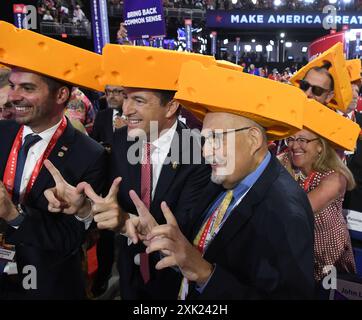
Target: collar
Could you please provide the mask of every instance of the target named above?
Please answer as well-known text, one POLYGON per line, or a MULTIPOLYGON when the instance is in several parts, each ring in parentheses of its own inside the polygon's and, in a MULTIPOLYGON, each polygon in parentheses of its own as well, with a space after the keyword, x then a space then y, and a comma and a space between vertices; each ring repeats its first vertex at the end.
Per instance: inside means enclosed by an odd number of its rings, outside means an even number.
POLYGON ((168 129, 165 133, 160 136, 159 138, 152 142, 152 146, 161 151, 168 152, 170 148, 172 140, 176 131, 177 125, 177 120, 176 120, 172 127, 168 129))
POLYGON ((263 160, 255 170, 247 176, 235 187, 234 186, 233 193, 234 199, 238 199, 239 198, 249 189, 254 185, 266 168, 270 161, 271 157, 271 155, 269 151, 266 155, 263 160))
POLYGON ((32 129, 28 126, 24 126, 23 137, 23 143, 25 138, 25 137, 30 134, 36 134, 38 135, 44 140, 48 143, 49 143, 52 137, 59 126, 62 120, 60 120, 57 124, 52 127, 47 129, 44 131, 40 133, 34 133, 32 129))

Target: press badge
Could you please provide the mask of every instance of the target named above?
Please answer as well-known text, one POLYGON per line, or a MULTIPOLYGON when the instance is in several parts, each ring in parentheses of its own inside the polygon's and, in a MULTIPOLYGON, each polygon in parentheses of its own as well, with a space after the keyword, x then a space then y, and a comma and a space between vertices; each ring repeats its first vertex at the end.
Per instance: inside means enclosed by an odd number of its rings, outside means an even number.
POLYGON ((15 255, 15 247, 14 245, 6 244, 5 241, 3 234, 0 234, 0 261, 2 260, 7 262, 11 262, 14 261, 15 255))

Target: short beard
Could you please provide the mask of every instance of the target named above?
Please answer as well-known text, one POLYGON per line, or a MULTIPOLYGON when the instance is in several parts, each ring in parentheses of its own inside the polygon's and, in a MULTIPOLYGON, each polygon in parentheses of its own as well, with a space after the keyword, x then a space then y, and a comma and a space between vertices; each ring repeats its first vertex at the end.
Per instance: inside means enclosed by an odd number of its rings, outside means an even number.
POLYGON ((211 175, 211 181, 216 184, 220 185, 223 184, 226 178, 226 176, 222 175, 217 175, 213 173, 211 175))

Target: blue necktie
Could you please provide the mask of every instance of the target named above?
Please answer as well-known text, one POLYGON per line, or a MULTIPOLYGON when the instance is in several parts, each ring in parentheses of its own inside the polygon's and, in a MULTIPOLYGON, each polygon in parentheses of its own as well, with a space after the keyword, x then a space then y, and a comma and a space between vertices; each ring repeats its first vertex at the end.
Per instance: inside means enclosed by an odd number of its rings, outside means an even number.
POLYGON ((24 142, 22 146, 19 151, 17 161, 16 171, 14 184, 13 199, 14 204, 18 204, 19 203, 20 193, 21 183, 25 164, 28 152, 32 145, 36 143, 41 140, 41 137, 37 135, 30 134, 25 137, 24 142))

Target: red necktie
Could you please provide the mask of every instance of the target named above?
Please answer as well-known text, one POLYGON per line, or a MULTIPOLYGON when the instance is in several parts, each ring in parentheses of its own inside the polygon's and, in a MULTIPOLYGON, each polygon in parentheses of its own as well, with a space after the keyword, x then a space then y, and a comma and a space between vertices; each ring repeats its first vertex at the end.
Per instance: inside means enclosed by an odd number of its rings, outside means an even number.
MULTIPOLYGON (((152 180, 152 167, 150 159, 151 146, 150 143, 145 143, 143 153, 143 160, 141 166, 141 199, 147 208, 150 209, 151 200, 152 180)), ((140 271, 145 284, 148 282, 150 278, 149 261, 148 254, 144 252, 145 253, 140 253, 140 271)))

